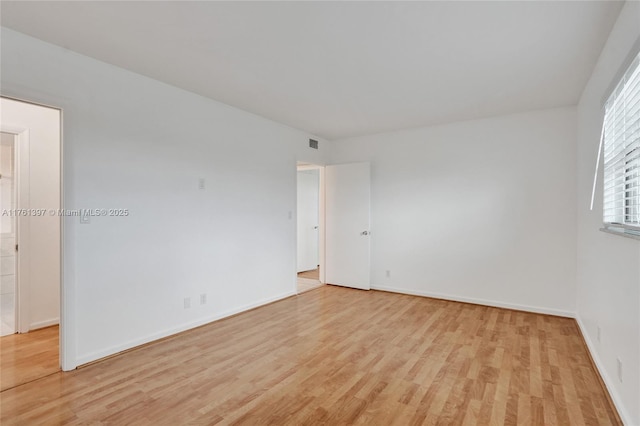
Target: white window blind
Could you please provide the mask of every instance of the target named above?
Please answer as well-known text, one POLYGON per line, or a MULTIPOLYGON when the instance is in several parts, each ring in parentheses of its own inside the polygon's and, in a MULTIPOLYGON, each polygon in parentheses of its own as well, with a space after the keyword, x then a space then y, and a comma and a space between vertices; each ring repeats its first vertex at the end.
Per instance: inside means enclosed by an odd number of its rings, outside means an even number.
POLYGON ((604 157, 604 203, 603 214, 605 225, 612 225, 629 229, 640 230, 640 54, 638 54, 605 104, 605 114, 603 127, 604 157))

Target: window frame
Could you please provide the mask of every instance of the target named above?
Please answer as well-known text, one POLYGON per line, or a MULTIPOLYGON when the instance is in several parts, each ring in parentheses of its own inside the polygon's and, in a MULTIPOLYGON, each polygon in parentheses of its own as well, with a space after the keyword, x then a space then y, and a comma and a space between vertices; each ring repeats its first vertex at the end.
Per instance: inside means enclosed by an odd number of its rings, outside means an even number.
POLYGON ((604 103, 603 129, 601 139, 601 149, 599 153, 603 158, 604 167, 603 176, 603 204, 602 208, 603 226, 602 231, 613 233, 640 239, 640 105, 636 105, 640 100, 640 39, 639 39, 614 80, 604 103), (631 123, 626 123, 626 110, 622 118, 621 129, 615 128, 619 125, 615 109, 611 124, 607 122, 608 118, 609 107, 619 106, 619 96, 624 96, 623 100, 630 99, 634 101, 633 105, 634 109, 631 123), (611 141, 606 139, 608 124, 612 127, 612 131, 618 133, 614 138, 612 149, 611 141), (627 89, 634 91, 630 94, 625 93, 627 83, 634 85, 627 89), (608 153, 614 152, 613 161, 604 157, 608 153), (627 142, 627 135, 630 128, 634 129, 631 133, 631 139, 627 142))

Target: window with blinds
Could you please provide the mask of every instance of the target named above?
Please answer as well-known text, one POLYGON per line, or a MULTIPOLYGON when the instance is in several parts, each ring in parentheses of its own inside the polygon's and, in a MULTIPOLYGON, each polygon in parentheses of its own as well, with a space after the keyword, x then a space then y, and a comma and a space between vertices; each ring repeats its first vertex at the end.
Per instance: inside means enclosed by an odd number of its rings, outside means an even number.
POLYGON ((640 231, 640 54, 638 54, 605 104, 605 113, 603 129, 604 161, 604 209, 603 214, 605 225, 625 228, 632 231, 640 231))

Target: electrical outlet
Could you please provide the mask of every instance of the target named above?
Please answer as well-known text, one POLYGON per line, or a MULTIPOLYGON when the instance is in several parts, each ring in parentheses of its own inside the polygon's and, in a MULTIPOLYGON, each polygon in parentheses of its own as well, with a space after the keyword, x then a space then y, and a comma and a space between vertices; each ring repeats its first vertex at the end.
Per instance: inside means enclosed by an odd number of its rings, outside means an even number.
POLYGON ((82 211, 81 209, 80 219, 80 223, 83 224, 90 224, 90 215, 88 210, 83 209, 82 211))
POLYGON ((601 330, 600 326, 597 326, 597 339, 598 343, 601 343, 601 330))
POLYGON ((198 189, 200 190, 204 190, 205 188, 205 179, 203 178, 199 178, 198 181, 198 189))
POLYGON ((200 295, 200 304, 203 305, 207 303, 207 297, 206 293, 204 293, 200 295))
POLYGON ((623 377, 622 362, 618 357, 617 359, 617 372, 618 378, 620 382, 623 382, 623 377))
POLYGON ((186 297, 185 299, 184 297, 184 309, 187 309, 191 307, 191 301, 190 297, 186 297))
POLYGON ((292 218, 292 211, 288 211, 288 219, 291 220, 292 218))
POLYGON ((391 271, 390 270, 386 270, 386 278, 390 278, 391 274, 391 271))

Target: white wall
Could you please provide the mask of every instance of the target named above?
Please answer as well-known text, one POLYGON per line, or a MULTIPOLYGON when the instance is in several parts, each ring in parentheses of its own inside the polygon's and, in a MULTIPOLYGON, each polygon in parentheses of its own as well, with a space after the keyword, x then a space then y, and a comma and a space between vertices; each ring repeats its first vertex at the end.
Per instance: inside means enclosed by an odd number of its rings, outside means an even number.
MULTIPOLYGON (((17 137, 19 158, 18 201, 18 208, 56 210, 60 209, 60 112, 55 109, 40 107, 7 99, 2 99, 1 116, 3 131, 8 124, 14 129, 27 130, 24 137, 17 137)), ((58 324, 60 315, 60 217, 47 214, 40 216, 24 216, 18 218, 18 242, 20 246, 18 284, 23 294, 27 294, 26 302, 19 301, 21 309, 20 332, 58 324)))
POLYGON ((124 70, 94 60, 6 29, 1 29, 2 94, 62 107, 63 111, 64 203, 65 208, 129 208, 130 217, 93 218, 91 224, 81 225, 77 218, 66 219, 64 233, 64 323, 68 328, 63 367, 67 369, 159 337, 295 293, 296 251, 295 219, 296 161, 324 164, 324 140, 319 151, 308 149, 308 134, 124 70), (208 304, 200 306, 199 294, 208 294, 208 304), (198 178, 206 178, 206 189, 198 190, 198 178), (191 309, 183 309, 183 298, 191 297, 191 309))
POLYGON ((575 109, 567 108, 527 113, 336 141, 332 145, 332 163, 369 160, 372 168, 372 237, 372 287, 381 289, 566 315, 572 315, 575 307, 575 109))
POLYGON ((626 424, 640 426, 640 241, 625 238, 600 232, 602 225, 602 167, 598 179, 594 210, 590 211, 590 201, 603 114, 603 99, 633 45, 640 36, 640 2, 627 2, 624 6, 578 105, 578 253, 577 276, 577 317, 595 360, 626 424), (619 381, 617 374, 616 357, 623 362, 623 382, 619 381), (597 340, 598 326, 601 330, 601 342, 597 340))

